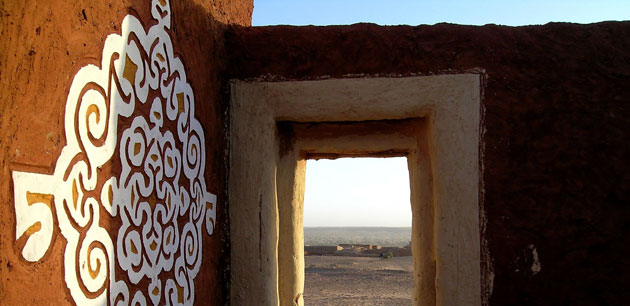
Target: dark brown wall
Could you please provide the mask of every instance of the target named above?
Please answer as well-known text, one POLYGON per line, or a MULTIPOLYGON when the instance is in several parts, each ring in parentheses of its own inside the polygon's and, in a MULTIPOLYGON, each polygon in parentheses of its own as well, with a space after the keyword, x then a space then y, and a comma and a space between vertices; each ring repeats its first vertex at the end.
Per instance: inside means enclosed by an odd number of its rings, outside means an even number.
MULTIPOLYGON (((74 75, 83 65, 99 64, 104 41, 108 34, 119 33, 122 19, 128 14, 133 14, 146 23, 151 19, 150 0, 100 1, 0 1, 0 169, 0 275, 0 305, 50 305, 71 304, 72 300, 63 280, 63 252, 65 241, 58 231, 54 235, 50 253, 40 262, 28 263, 21 256, 15 241, 15 218, 11 172, 17 168, 50 173, 54 170, 55 162, 66 142, 64 134, 64 105, 74 75)), ((219 0, 213 1, 187 0, 181 1, 171 0, 173 23, 171 36, 175 50, 186 67, 188 80, 194 91, 196 103, 196 116, 205 128, 206 165, 205 176, 208 190, 218 196, 217 223, 213 235, 204 237, 203 263, 196 281, 196 303, 202 305, 223 305, 228 297, 229 264, 229 245, 227 217, 225 173, 224 104, 226 54, 224 35, 227 24, 250 25, 253 6, 252 0, 219 0)))
POLYGON ((228 36, 230 78, 242 79, 261 77, 271 80, 329 77, 390 75, 395 76, 481 71, 485 73, 483 139, 483 207, 488 226, 481 237, 489 243, 482 250, 490 256, 483 259, 484 284, 494 279, 492 286, 485 285, 482 292, 491 305, 623 305, 629 301, 630 265, 628 239, 630 233, 630 22, 608 22, 588 25, 560 24, 522 27, 437 25, 413 27, 404 26, 384 27, 368 24, 326 27, 290 27, 232 28, 228 36), (541 267, 539 274, 532 271, 533 255, 531 244, 537 251, 541 267))

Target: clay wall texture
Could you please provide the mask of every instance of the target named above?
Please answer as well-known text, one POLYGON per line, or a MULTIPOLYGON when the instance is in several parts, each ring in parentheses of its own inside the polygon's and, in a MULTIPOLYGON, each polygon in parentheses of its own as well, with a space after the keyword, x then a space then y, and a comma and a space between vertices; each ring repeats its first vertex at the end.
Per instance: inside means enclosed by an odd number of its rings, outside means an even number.
MULTIPOLYGON (((141 20, 146 30, 152 25, 150 0, 100 1, 4 1, 0 2, 0 169, 0 291, 0 305, 53 305, 72 304, 72 298, 64 283, 63 252, 66 242, 58 231, 54 233, 50 250, 43 259, 35 263, 25 262, 15 238, 15 215, 11 172, 17 169, 50 174, 66 142, 64 135, 64 114, 67 95, 74 76, 81 67, 90 64, 100 65, 105 38, 111 33, 121 33, 121 21, 129 13, 141 20)), ((252 0, 228 0, 206 1, 189 0, 171 2, 172 20, 170 36, 175 53, 182 61, 186 69, 188 81, 194 92, 196 103, 195 115, 204 128, 206 160, 205 178, 209 192, 217 195, 217 215, 214 233, 203 238, 203 263, 196 279, 196 304, 223 305, 228 300, 229 260, 229 245, 226 194, 226 143, 224 131, 225 74, 227 53, 223 34, 230 23, 249 27, 253 7, 252 0)))
POLYGON ((624 305, 630 298, 626 285, 630 282, 630 249, 628 245, 630 208, 630 170, 628 140, 630 136, 630 22, 605 22, 586 25, 554 23, 541 26, 507 27, 492 25, 480 27, 440 24, 433 26, 378 26, 370 24, 322 27, 299 27, 283 26, 250 28, 234 27, 228 33, 229 77, 237 79, 290 80, 351 77, 424 75, 445 73, 478 72, 484 74, 482 140, 482 249, 482 296, 491 305, 624 305))
MULTIPOLYGON (((327 27, 273 27, 249 28, 253 6, 248 0, 197 1, 173 1, 171 37, 176 52, 186 66, 188 81, 196 94, 196 116, 203 126, 206 138, 206 178, 208 190, 217 195, 217 222, 213 236, 204 237, 204 259, 196 284, 196 303, 224 305, 228 296, 229 252, 225 174, 227 82, 230 78, 243 79, 254 78, 302 80, 332 77, 428 75, 440 73, 479 72, 485 75, 483 103, 483 209, 482 260, 484 294, 491 305, 525 304, 536 305, 619 305, 630 300, 626 286, 630 281, 629 260, 630 170, 628 142, 630 130, 630 22, 610 22, 586 25, 561 24, 521 27, 436 25, 415 27, 383 27, 367 24, 327 27)), ((99 63, 106 35, 119 32, 122 19, 129 13, 150 22, 149 1, 0 1, 0 222, 0 304, 73 304, 64 282, 62 259, 65 241, 57 231, 48 254, 38 263, 28 263, 21 257, 15 238, 15 217, 11 171, 17 169, 51 173, 64 145, 64 105, 73 76, 82 66, 99 63)))

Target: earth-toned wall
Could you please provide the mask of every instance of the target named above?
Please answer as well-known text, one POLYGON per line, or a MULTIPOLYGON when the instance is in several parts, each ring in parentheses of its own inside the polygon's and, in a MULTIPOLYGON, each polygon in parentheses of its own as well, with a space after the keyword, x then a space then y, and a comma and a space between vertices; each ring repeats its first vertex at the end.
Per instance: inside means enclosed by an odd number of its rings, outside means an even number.
MULTIPOLYGON (((151 0, 95 1, 0 1, 0 206, 0 305, 50 305, 73 304, 80 297, 91 299, 104 292, 89 282, 98 282, 114 293, 111 276, 114 271, 124 283, 131 296, 120 295, 117 300, 130 302, 136 289, 142 291, 148 304, 157 296, 163 305, 167 299, 206 305, 224 305, 229 295, 229 247, 226 194, 225 88, 226 52, 224 34, 228 24, 249 26, 253 7, 252 0, 180 1, 151 0), (191 212, 194 200, 202 201, 191 189, 184 188, 181 194, 190 195, 190 199, 182 200, 180 211, 183 217, 174 217, 169 221, 176 222, 175 231, 181 234, 181 250, 164 251, 170 240, 165 229, 161 256, 169 252, 176 257, 175 266, 160 261, 162 272, 157 271, 161 286, 148 282, 149 269, 159 266, 146 248, 141 258, 146 276, 135 285, 131 283, 132 273, 127 274, 119 265, 108 272, 115 262, 129 262, 115 256, 102 256, 103 242, 88 244, 87 269, 81 242, 91 239, 84 221, 96 228, 110 228, 112 249, 116 249, 117 236, 130 237, 123 231, 114 230, 126 222, 115 219, 123 213, 105 218, 107 197, 101 197, 100 223, 93 220, 76 221, 81 213, 97 218, 95 206, 89 201, 100 197, 91 197, 90 185, 58 186, 46 194, 47 182, 59 183, 79 172, 76 182, 87 177, 78 165, 88 165, 92 170, 98 154, 90 152, 84 145, 91 143, 98 146, 110 141, 98 138, 90 126, 98 126, 115 109, 91 105, 84 114, 77 106, 77 120, 66 110, 74 87, 83 96, 97 97, 97 89, 106 91, 115 88, 128 92, 135 80, 134 98, 141 99, 140 88, 150 86, 148 99, 162 97, 161 103, 137 104, 132 114, 118 116, 118 133, 105 132, 115 136, 113 144, 119 144, 134 117, 143 117, 176 133, 173 119, 188 115, 184 122, 205 140, 190 151, 198 154, 189 166, 205 162, 205 170, 198 171, 197 178, 187 173, 171 183, 199 184, 208 208, 198 230, 182 232, 187 221, 184 212, 191 212), (132 52, 121 45, 138 40, 151 29, 160 30, 147 36, 163 41, 132 52), (98 71, 86 74, 82 67, 89 66, 120 73, 117 83, 105 77, 103 89, 99 87, 98 71), (179 269, 177 265, 185 249, 204 264, 179 269), (178 83, 172 93, 179 105, 167 117, 168 107, 169 95, 156 89, 172 88, 172 83, 178 83), (168 76, 173 77, 148 85, 139 79, 145 73, 157 72, 159 76, 168 76), (65 155, 79 147, 83 150, 72 159, 66 172, 62 168, 62 148, 65 155), (131 33, 129 41, 109 45, 110 34, 131 33), (119 64, 101 66, 101 60, 125 59, 121 52, 128 52, 124 72, 119 64), (75 136, 67 123, 77 123, 76 133, 87 124, 90 136, 75 136), (81 204, 92 209, 72 211, 72 205, 61 201, 61 195, 74 200, 74 208, 81 204), (143 72, 141 62, 148 63, 157 57, 161 62, 143 72), (188 244, 193 233, 201 233, 199 244, 188 244), (140 25, 122 26, 127 15, 130 20, 140 20, 140 25), (39 222, 20 221, 21 230, 16 229, 17 219, 39 218, 39 222), (175 274, 196 270, 197 277, 187 274, 184 280, 175 274), (192 252, 191 245, 203 245, 198 253, 192 252), (78 260, 77 267, 68 267, 68 261, 78 260), (49 248, 43 243, 51 233, 49 248), (181 285, 186 280, 194 279, 194 284, 181 285), (165 53, 153 52, 163 47, 165 53), (16 205, 23 202, 23 212, 16 205), (175 280, 169 288, 167 279, 175 280), (80 147, 73 146, 79 137, 80 147)), ((103 177, 120 177, 125 161, 112 158, 110 165, 98 166, 96 186, 109 187, 109 204, 123 199, 124 190, 105 186, 103 177)), ((171 207, 170 201, 151 196, 141 198, 154 207, 171 207)), ((186 153, 186 144, 176 143, 176 167, 186 153)), ((162 150, 163 166, 172 165, 169 153, 162 150)), ((131 241, 131 252, 137 254, 139 247, 131 241)), ((151 134, 157 142, 169 138, 151 134)), ((120 155, 117 145, 113 157, 120 155)), ((141 216, 140 223, 150 222, 141 216)), ((137 195, 132 192, 131 204, 137 195)))
MULTIPOLYGON (((188 0, 171 2, 172 25, 167 29, 175 54, 182 62, 196 104, 194 115, 205 132, 205 191, 216 196, 214 232, 209 236, 203 228, 203 263, 194 282, 196 304, 224 304, 228 296, 229 260, 225 173, 225 113, 227 82, 229 78, 306 79, 333 77, 388 75, 397 76, 476 71, 485 73, 484 96, 483 147, 482 242, 483 293, 491 305, 518 304, 547 305, 618 305, 630 300, 626 286, 630 281, 630 271, 627 221, 630 217, 630 164, 627 157, 630 132, 630 26, 629 22, 614 22, 586 25, 558 24, 517 28, 493 26, 475 27, 448 25, 409 27, 382 27, 366 24, 341 27, 276 27, 248 28, 253 7, 251 0, 211 1, 188 0), (239 25, 229 29, 227 42, 223 39, 229 23, 239 25)), ((66 132, 66 103, 75 75, 86 65, 100 65, 107 36, 121 33, 123 19, 129 14, 141 21, 144 31, 158 24, 151 10, 151 1, 132 0, 95 2, 94 1, 0 1, 0 236, 0 304, 73 304, 73 296, 67 286, 64 262, 68 239, 55 227, 49 247, 39 260, 27 261, 21 253, 45 222, 29 228, 17 240, 14 171, 52 175, 68 139, 66 132)), ((31 193, 36 201, 26 207, 52 208, 54 200, 43 193, 31 193)), ((123 166, 115 164, 105 170, 114 176, 123 166)), ((122 119, 121 132, 130 125, 132 120, 122 119)), ((61 216, 52 211, 53 221, 61 216)), ((92 266, 88 272, 100 275, 92 266)), ((145 280, 139 287, 150 286, 145 280)))
POLYGON ((587 25, 561 24, 522 27, 437 25, 413 27, 403 26, 381 27, 370 24, 324 27, 294 27, 286 26, 251 28, 233 27, 228 35, 230 77, 235 79, 300 80, 336 77, 402 76, 479 71, 485 74, 482 133, 482 250, 482 295, 490 305, 624 305, 630 298, 626 285, 630 282, 630 248, 628 244, 630 211, 630 171, 628 140, 630 136, 630 22, 607 22, 587 25))

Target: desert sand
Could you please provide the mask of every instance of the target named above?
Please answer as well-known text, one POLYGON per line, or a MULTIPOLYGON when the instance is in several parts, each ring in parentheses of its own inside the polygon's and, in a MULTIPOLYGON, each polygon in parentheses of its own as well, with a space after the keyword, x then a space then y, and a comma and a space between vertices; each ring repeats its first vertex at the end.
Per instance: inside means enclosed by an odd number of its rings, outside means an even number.
POLYGON ((305 286, 304 297, 305 305, 311 306, 336 305, 411 305, 413 297, 413 262, 411 256, 382 260, 376 257, 314 256, 305 256, 305 286))

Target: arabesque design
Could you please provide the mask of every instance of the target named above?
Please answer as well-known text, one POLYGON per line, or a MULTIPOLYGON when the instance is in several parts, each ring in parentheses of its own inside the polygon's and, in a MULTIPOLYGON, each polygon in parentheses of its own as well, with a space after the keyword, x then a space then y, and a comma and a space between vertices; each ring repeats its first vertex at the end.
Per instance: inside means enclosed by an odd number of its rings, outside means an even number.
POLYGON ((53 175, 13 171, 16 220, 16 241, 23 242, 22 255, 27 260, 33 262, 43 259, 49 249, 56 227, 67 241, 64 256, 65 281, 76 305, 145 305, 149 303, 171 305, 192 305, 195 297, 194 280, 201 266, 203 231, 212 235, 215 220, 216 196, 207 191, 204 175, 205 163, 205 142, 202 126, 194 116, 194 98, 183 64, 174 53, 170 36, 171 12, 168 0, 152 0, 151 13, 157 23, 146 31, 138 19, 128 14, 122 22, 122 34, 109 34, 104 45, 101 66, 89 65, 80 69, 74 77, 67 100, 65 114, 65 134, 67 143, 58 159, 53 175))

